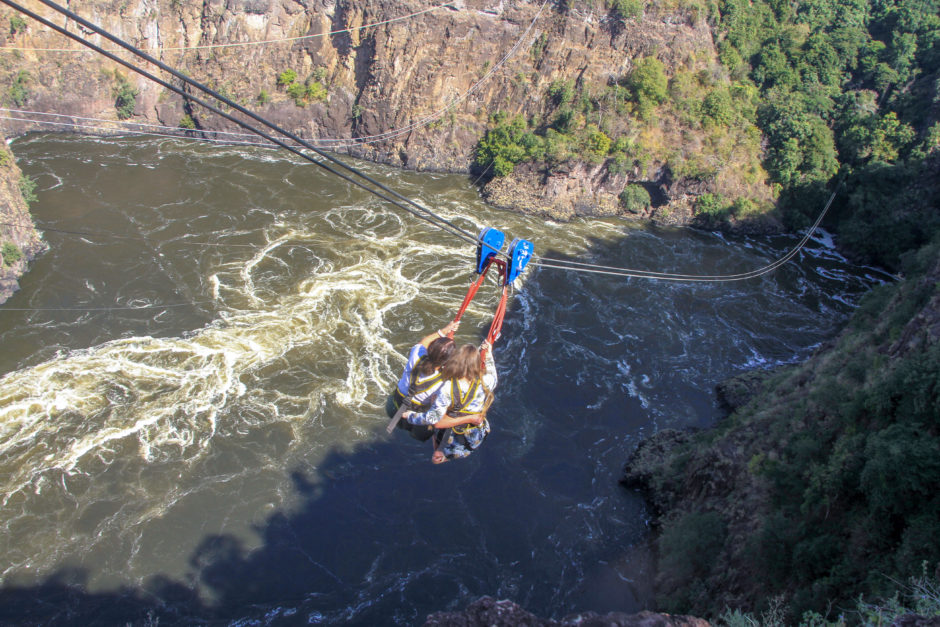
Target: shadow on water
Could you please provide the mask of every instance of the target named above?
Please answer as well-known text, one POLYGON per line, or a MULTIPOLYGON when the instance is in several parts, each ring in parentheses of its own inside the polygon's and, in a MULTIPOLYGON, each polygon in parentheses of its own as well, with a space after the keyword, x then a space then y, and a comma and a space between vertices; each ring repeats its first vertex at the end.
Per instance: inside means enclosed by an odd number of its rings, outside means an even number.
MULTIPOLYGON (((433 611, 461 609, 484 594, 513 600, 541 615, 591 609, 640 611, 649 595, 647 577, 624 580, 622 562, 633 560, 632 575, 649 568, 643 541, 643 506, 639 498, 616 485, 616 476, 604 477, 606 498, 623 499, 615 514, 632 522, 584 530, 588 548, 563 546, 564 538, 583 523, 565 512, 592 508, 597 461, 591 459, 590 443, 606 436, 621 442, 626 434, 610 431, 626 411, 641 410, 631 402, 587 410, 574 381, 542 351, 522 343, 521 334, 548 334, 555 320, 533 320, 534 328, 522 329, 521 298, 511 303, 496 359, 501 378, 491 419, 495 430, 482 448, 468 459, 432 467, 430 444, 416 442, 400 431, 385 437, 385 416, 376 416, 376 439, 349 452, 333 451, 315 468, 293 468, 292 486, 301 499, 292 509, 274 512, 256 529, 261 545, 250 549, 234 535, 209 533, 189 559, 190 573, 181 580, 153 574, 142 586, 103 591, 87 590, 88 572, 74 568, 60 570, 37 586, 0 588, 0 624, 110 625, 115 624, 419 624, 433 611), (589 415, 596 424, 569 436, 571 420, 583 421, 589 415), (545 394, 545 386, 560 386, 573 391, 570 395, 545 394), (513 422, 523 412, 531 422, 513 422)), ((559 277, 530 278, 532 288, 557 290, 559 277)), ((579 297, 569 294, 556 300, 559 307, 572 308, 579 297)), ((625 460, 614 451, 616 469, 625 460)), ((593 324, 590 317, 574 327, 593 324)))
MULTIPOLYGON (((501 378, 491 419, 495 431, 470 459, 431 467, 429 445, 410 440, 403 432, 384 437, 384 416, 374 416, 376 438, 350 452, 334 451, 315 468, 293 468, 292 477, 299 504, 270 515, 256 530, 261 546, 249 549, 233 535, 208 534, 190 557, 190 574, 180 581, 155 574, 141 586, 100 592, 86 590, 83 570, 60 570, 38 586, 0 588, 0 622, 7 624, 301 624, 416 624, 433 611, 461 609, 483 594, 510 599, 538 614, 557 616, 580 610, 635 612, 649 606, 650 564, 645 547, 645 511, 639 496, 616 485, 620 468, 639 438, 665 427, 707 426, 719 415, 711 388, 720 380, 746 367, 795 359, 834 331, 851 307, 835 310, 817 302, 828 288, 840 298, 865 290, 862 284, 806 290, 802 274, 791 266, 770 277, 744 284, 664 286, 652 290, 641 281, 533 270, 525 289, 513 299, 496 357, 501 378)), ((709 235, 665 234, 644 241, 644 235, 593 242, 588 258, 599 264, 639 265, 670 248, 675 266, 663 270, 689 272, 701 267, 729 273, 753 268, 753 252, 725 261, 704 258, 721 252, 688 250, 709 235)), ((565 258, 545 250, 545 257, 565 258)))

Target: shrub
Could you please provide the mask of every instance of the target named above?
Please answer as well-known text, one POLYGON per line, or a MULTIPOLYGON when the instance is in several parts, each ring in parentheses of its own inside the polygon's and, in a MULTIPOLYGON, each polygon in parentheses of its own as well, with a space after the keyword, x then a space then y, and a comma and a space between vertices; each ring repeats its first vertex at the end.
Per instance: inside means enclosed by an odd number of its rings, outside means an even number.
POLYGON ((641 16, 643 11, 643 4, 642 0, 611 0, 611 8, 619 14, 622 19, 633 19, 641 16))
POLYGON ((492 166, 493 171, 496 176, 506 176, 511 173, 516 163, 521 162, 526 156, 525 147, 520 143, 526 131, 526 122, 520 115, 509 119, 505 114, 497 113, 492 120, 493 127, 487 130, 484 136, 478 143, 476 148, 475 165, 484 168, 492 166))
POLYGON ((270 94, 266 90, 262 89, 259 93, 257 97, 257 101, 259 105, 263 105, 268 103, 271 99, 270 94))
POLYGON ((621 206, 630 213, 638 213, 651 205, 651 199, 648 192, 642 185, 636 184, 629 184, 624 189, 619 196, 621 206))
POLYGON ((555 106, 561 106, 569 104, 574 97, 575 91, 574 82, 570 80, 557 79, 550 84, 548 91, 548 95, 555 106))
POLYGON ((29 93, 27 88, 27 84, 31 79, 29 72, 25 70, 20 70, 17 74, 8 90, 8 94, 15 105, 21 107, 27 104, 29 97, 29 93))
POLYGON ((611 148, 612 141, 609 136, 592 124, 588 126, 585 147, 587 151, 597 156, 606 156, 611 148))
POLYGON ((637 62, 627 78, 627 85, 633 94, 634 99, 638 106, 639 112, 642 118, 647 119, 651 116, 654 108, 666 100, 668 93, 668 82, 663 63, 654 57, 645 57, 637 62))
POLYGON ((2 254, 2 261, 5 266, 11 266, 23 257, 23 253, 17 245, 11 242, 5 242, 0 250, 2 254))
POLYGON ((305 92, 305 99, 314 102, 319 102, 325 100, 328 94, 328 89, 318 80, 307 85, 305 92))
POLYGON ((732 103, 731 97, 727 90, 723 88, 717 88, 709 92, 702 103, 702 111, 703 121, 709 121, 719 126, 729 126, 734 118, 734 109, 732 103))
POLYGON ((278 75, 277 82, 278 86, 288 86, 295 82, 297 77, 297 72, 291 69, 288 69, 278 75))
POLYGON ((22 196, 27 205, 29 205, 36 201, 38 198, 35 193, 36 183, 32 178, 24 174, 19 178, 19 188, 22 196))
POLYGON ((195 123, 193 119, 189 114, 185 114, 180 120, 178 126, 183 129, 194 130, 196 127, 195 123))
POLYGON ((10 34, 15 35, 21 32, 25 32, 27 28, 27 22, 21 15, 17 14, 10 17, 9 21, 10 29, 10 34))
POLYGON ((121 121, 129 118, 133 115, 136 104, 136 98, 140 91, 131 84, 127 77, 116 71, 114 75, 115 80, 115 84, 112 89, 112 93, 115 99, 115 107, 117 111, 117 116, 121 121))

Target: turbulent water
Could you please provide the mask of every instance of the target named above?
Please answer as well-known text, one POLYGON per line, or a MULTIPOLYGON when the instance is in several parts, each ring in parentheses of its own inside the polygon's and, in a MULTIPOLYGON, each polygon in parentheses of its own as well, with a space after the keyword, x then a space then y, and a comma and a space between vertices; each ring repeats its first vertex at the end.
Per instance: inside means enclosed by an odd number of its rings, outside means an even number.
MULTIPOLYGON (((822 237, 776 273, 739 283, 679 284, 531 267, 512 299, 495 355, 501 380, 490 416, 494 433, 470 459, 432 467, 429 446, 385 430, 384 401, 411 345, 452 318, 472 277, 473 252, 467 244, 293 156, 279 152, 162 139, 31 136, 13 146, 24 171, 38 182, 35 212, 51 251, 34 263, 17 295, 0 308, 0 616, 61 622, 117 622, 147 615, 171 622, 414 624, 433 611, 460 608, 484 594, 511 599, 542 615, 558 617, 585 609, 638 611, 650 602, 643 500, 617 485, 620 468, 640 438, 664 427, 708 426, 719 415, 712 386, 733 373, 802 359, 842 324, 860 294, 884 276, 846 263, 822 237)), ((640 228, 614 220, 560 224, 488 209, 465 177, 410 173, 358 163, 380 180, 472 232, 489 225, 534 242, 537 254, 633 268, 699 274, 744 272, 765 265, 794 245, 797 238, 733 239, 693 231, 640 228)), ((464 317, 458 340, 478 343, 488 325, 498 289, 490 282, 464 317)))

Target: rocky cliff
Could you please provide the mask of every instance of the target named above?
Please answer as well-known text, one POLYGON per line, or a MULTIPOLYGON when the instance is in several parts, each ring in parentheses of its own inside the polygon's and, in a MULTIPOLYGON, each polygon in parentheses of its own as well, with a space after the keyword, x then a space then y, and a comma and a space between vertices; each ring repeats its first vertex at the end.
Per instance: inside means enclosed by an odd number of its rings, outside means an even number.
MULTIPOLYGON (((628 74, 639 57, 656 57, 670 75, 679 70, 721 74, 710 28, 694 3, 647 3, 643 13, 627 20, 603 1, 543 2, 539 0, 456 0, 448 4, 430 4, 425 0, 367 0, 351 3, 340 0, 209 0, 195 3, 166 0, 81 0, 68 4, 71 10, 286 128, 327 148, 383 163, 415 169, 470 171, 476 145, 496 112, 538 119, 552 106, 546 95, 553 82, 570 81, 584 93, 599 92, 628 74)), ((11 27, 0 55, 0 80, 6 85, 5 106, 25 111, 57 113, 59 125, 39 124, 36 113, 10 114, 13 132, 44 129, 114 132, 129 127, 100 121, 117 120, 187 128, 193 134, 242 130, 44 27, 3 8, 0 19, 11 27)), ((702 178, 677 176, 661 151, 612 176, 606 168, 574 161, 551 171, 531 172, 489 183, 486 197, 499 206, 561 217, 622 214, 617 197, 628 182, 640 182, 653 191, 655 210, 635 217, 658 217, 670 222, 689 222, 691 199, 734 175, 736 168, 712 169, 702 178)), ((630 132, 647 134, 661 148, 683 145, 698 151, 706 137, 672 118, 630 132)), ((100 44, 100 38, 31 1, 28 6, 100 44)), ((770 198, 769 189, 757 175, 755 195, 770 198)))
POLYGON ((762 373, 747 373, 720 388, 720 396, 733 413, 712 429, 698 433, 663 430, 641 444, 625 468, 624 485, 645 491, 656 518, 659 563, 656 585, 657 605, 666 611, 692 612, 701 616, 718 616, 726 607, 765 612, 771 599, 794 622, 808 611, 840 613, 861 598, 903 596, 908 579, 929 576, 940 582, 940 548, 935 541, 940 531, 940 260, 940 241, 908 256, 905 281, 869 293, 844 331, 806 363, 762 373))
POLYGON ((0 262, 0 305, 4 302, 19 288, 18 279, 25 271, 28 263, 46 249, 34 227, 23 192, 23 185, 31 192, 30 182, 23 179, 23 175, 15 163, 12 155, 5 142, 0 148, 0 251, 2 255, 0 262))

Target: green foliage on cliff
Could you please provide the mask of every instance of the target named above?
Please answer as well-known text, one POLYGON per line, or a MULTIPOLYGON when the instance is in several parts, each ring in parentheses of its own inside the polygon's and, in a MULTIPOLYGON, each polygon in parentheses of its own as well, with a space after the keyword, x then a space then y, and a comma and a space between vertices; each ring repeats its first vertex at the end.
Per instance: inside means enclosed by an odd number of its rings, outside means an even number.
POLYGON ((940 244, 940 237, 930 245, 902 256, 905 281, 873 290, 863 301, 834 347, 807 362, 769 377, 756 397, 710 431, 696 435, 674 447, 658 469, 655 490, 667 495, 675 511, 667 516, 658 544, 660 552, 659 601, 669 611, 717 616, 725 605, 739 606, 745 598, 747 612, 765 611, 767 599, 782 597, 789 624, 811 611, 832 620, 831 609, 852 607, 857 597, 891 596, 897 582, 922 575, 925 562, 929 573, 940 572, 940 382, 940 343, 935 328, 940 312, 940 244), (709 513, 737 532, 725 542, 722 528, 709 529, 698 520, 709 513), (690 573, 686 559, 698 564, 703 559, 723 565, 699 576, 690 573), (714 541, 722 545, 712 557, 714 541))
POLYGON ((610 8, 614 11, 623 19, 634 19, 640 17, 643 12, 643 2, 640 0, 610 0, 609 4, 610 8))
POLYGON ((19 70, 8 89, 7 93, 11 101, 18 107, 23 107, 28 101, 29 97, 28 84, 32 78, 27 70, 19 70))
POLYGON ((482 169, 491 168, 494 176, 506 176, 512 172, 516 164, 529 159, 538 158, 545 154, 546 142, 528 130, 527 122, 520 116, 510 117, 503 113, 497 113, 491 120, 491 127, 477 145, 475 156, 475 165, 482 169))
POLYGON ((117 117, 122 120, 128 119, 133 116, 134 110, 136 106, 136 100, 139 90, 133 86, 125 75, 115 70, 113 77, 114 77, 114 84, 112 88, 112 94, 115 99, 115 107, 117 111, 117 117))
POLYGON ((22 258, 23 254, 19 247, 11 242, 4 242, 0 251, 0 255, 2 255, 2 261, 4 266, 11 266, 22 258))
POLYGON ((878 189, 889 188, 902 195, 922 177, 922 160, 937 149, 930 130, 936 122, 936 103, 940 65, 940 4, 937 0, 861 2, 849 1, 782 3, 771 0, 723 0, 720 4, 720 19, 716 27, 721 60, 732 76, 755 87, 761 95, 756 119, 767 143, 765 166, 781 191, 780 203, 790 226, 805 226, 820 208, 821 190, 841 168, 853 175, 846 187, 853 195, 849 201, 841 200, 832 224, 841 232, 851 233, 845 243, 872 262, 897 268, 902 252, 925 244, 940 225, 930 202, 878 198, 878 189), (866 188, 859 194, 852 191, 858 187, 866 188))
POLYGON ((9 31, 12 36, 22 32, 25 32, 28 26, 26 19, 22 15, 16 14, 9 17, 9 24, 10 28, 9 31))
POLYGON ((619 196, 620 203, 628 212, 637 213, 649 207, 651 203, 651 199, 649 194, 643 186, 636 184, 629 184, 624 189, 619 196))
POLYGON ((35 193, 35 189, 38 184, 28 175, 22 174, 18 182, 18 186, 22 196, 27 205, 29 205, 36 201, 38 198, 35 193))
MULTIPOLYGON (((326 100, 329 91, 322 81, 325 80, 326 72, 325 68, 317 68, 304 83, 296 82, 297 74, 294 70, 289 69, 278 75, 277 84, 285 88, 287 95, 292 98, 297 106, 304 107, 310 103, 326 100)), ((263 96, 267 97, 266 93, 262 91, 263 96)), ((261 102, 261 94, 258 101, 261 102)))

